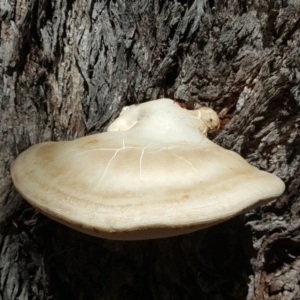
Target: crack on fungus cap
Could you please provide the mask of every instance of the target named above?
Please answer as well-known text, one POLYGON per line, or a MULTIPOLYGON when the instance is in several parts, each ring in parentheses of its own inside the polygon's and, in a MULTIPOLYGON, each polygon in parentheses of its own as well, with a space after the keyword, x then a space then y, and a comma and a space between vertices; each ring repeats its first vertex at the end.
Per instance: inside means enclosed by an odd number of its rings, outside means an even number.
POLYGON ((206 134, 208 129, 218 128, 220 123, 217 114, 207 107, 191 111, 182 108, 170 99, 161 99, 124 108, 119 117, 109 127, 107 132, 84 137, 73 141, 41 143, 31 147, 18 157, 11 168, 12 177, 15 187, 27 201, 47 216, 77 230, 96 236, 109 239, 132 240, 160 238, 182 234, 208 227, 226 220, 246 211, 269 202, 283 193, 285 184, 276 176, 259 170, 252 166, 236 153, 226 150, 207 139, 206 134))

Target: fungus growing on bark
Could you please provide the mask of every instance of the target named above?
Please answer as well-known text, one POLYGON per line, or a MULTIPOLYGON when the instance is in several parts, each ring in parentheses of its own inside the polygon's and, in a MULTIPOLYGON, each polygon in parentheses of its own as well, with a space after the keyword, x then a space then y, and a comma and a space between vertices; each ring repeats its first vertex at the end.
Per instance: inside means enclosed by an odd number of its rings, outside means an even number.
POLYGON ((279 196, 284 190, 284 183, 274 175, 259 170, 252 166, 236 153, 222 148, 206 138, 207 129, 219 127, 218 116, 211 110, 205 107, 191 112, 184 109, 168 98, 123 108, 122 114, 109 127, 107 132, 84 137, 73 141, 61 142, 48 142, 35 145, 22 153, 16 160, 11 169, 13 181, 17 189, 27 201, 47 216, 77 230, 96 236, 110 239, 129 240, 160 238, 192 232, 219 223, 258 206, 262 205, 279 196))

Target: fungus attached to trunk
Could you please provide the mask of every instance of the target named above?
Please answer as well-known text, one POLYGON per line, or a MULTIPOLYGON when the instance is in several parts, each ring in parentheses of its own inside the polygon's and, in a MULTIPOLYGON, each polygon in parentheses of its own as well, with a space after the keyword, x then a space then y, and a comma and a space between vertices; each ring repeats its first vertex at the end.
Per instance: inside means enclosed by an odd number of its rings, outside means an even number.
POLYGON ((211 109, 203 108, 193 111, 185 110, 170 99, 162 99, 124 108, 121 114, 109 127, 107 132, 84 137, 73 141, 61 142, 47 142, 36 145, 23 152, 16 160, 11 169, 13 181, 17 189, 27 201, 47 216, 77 230, 96 236, 110 239, 129 240, 161 238, 195 231, 219 223, 251 209, 266 203, 282 194, 284 190, 284 183, 274 175, 259 170, 252 166, 236 153, 222 148, 206 138, 207 130, 219 127, 218 117, 211 109))

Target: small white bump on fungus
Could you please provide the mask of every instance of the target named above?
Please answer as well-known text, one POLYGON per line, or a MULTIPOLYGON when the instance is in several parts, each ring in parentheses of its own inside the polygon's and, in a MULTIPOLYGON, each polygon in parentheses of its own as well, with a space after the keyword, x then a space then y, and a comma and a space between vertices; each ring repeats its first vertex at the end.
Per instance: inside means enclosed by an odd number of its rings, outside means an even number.
POLYGON ((206 138, 207 129, 219 128, 219 120, 215 112, 208 108, 191 111, 182 108, 170 99, 161 99, 125 108, 119 117, 109 127, 107 132, 84 137, 73 141, 61 142, 48 142, 35 145, 22 153, 16 160, 11 169, 14 185, 24 198, 40 211, 53 219, 77 230, 96 236, 109 239, 132 240, 160 238, 192 232, 219 223, 274 199, 283 193, 285 185, 277 176, 259 170, 252 166, 236 153, 222 148, 206 138))

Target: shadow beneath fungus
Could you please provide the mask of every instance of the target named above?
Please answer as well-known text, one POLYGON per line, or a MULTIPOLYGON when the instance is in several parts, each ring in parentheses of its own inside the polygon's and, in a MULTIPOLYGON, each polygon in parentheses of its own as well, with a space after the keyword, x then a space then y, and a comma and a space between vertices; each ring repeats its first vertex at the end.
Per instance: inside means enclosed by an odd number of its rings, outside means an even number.
POLYGON ((244 226, 241 218, 237 217, 226 222, 204 230, 176 237, 141 241, 115 241, 92 237, 73 230, 51 221, 46 230, 39 238, 45 253, 44 261, 54 299, 60 300, 65 299, 174 299, 245 299, 248 288, 248 277, 252 273, 250 261, 254 254, 251 241, 251 231, 244 226))

